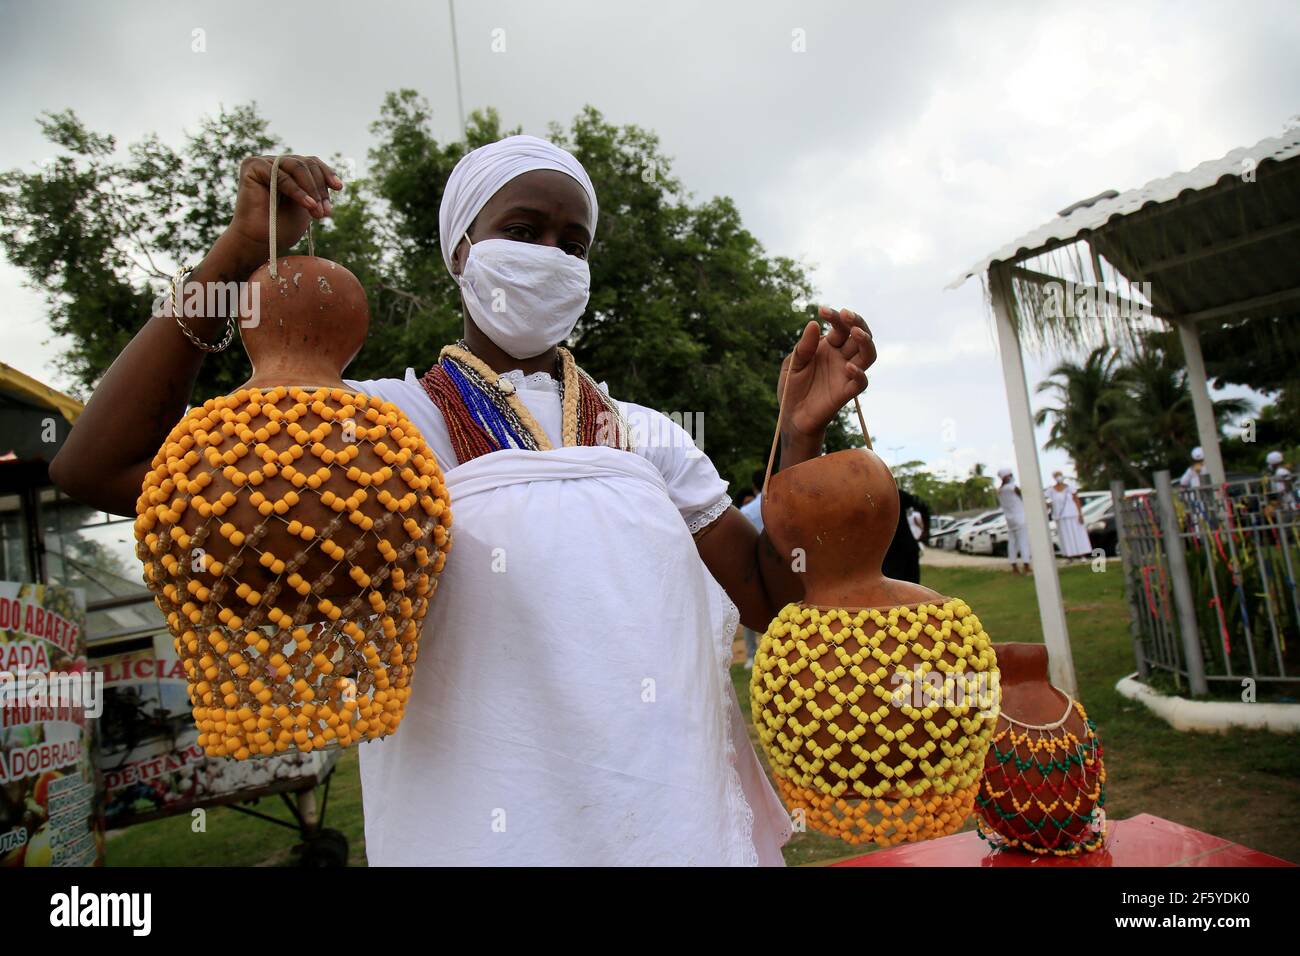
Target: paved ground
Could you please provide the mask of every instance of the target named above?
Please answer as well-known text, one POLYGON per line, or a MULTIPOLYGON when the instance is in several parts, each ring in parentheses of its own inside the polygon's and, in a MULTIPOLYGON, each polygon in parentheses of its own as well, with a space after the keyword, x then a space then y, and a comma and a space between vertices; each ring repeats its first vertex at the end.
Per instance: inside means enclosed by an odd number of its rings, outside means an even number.
MULTIPOLYGON (((922 566, 947 567, 972 567, 1010 571, 1010 564, 1005 557, 999 557, 967 554, 953 550, 926 548, 922 552, 921 561, 922 566)), ((1058 558, 1057 563, 1058 567, 1065 567, 1068 563, 1058 558)), ((1120 560, 1110 556, 1107 560, 1108 564, 1120 560)))
POLYGON ((924 548, 920 559, 923 566, 949 567, 969 567, 992 568, 1004 570, 1010 570, 1010 565, 1006 557, 1000 557, 977 555, 971 555, 952 550, 947 550, 935 548, 924 548))

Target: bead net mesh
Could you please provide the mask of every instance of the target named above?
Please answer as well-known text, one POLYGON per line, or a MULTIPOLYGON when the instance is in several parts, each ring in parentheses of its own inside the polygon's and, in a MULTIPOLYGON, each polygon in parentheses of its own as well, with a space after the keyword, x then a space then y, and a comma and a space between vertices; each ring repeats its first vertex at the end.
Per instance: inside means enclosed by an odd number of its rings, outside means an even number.
POLYGON ((776 782, 778 791, 797 822, 801 816, 807 827, 839 838, 852 845, 872 843, 882 848, 906 842, 914 842, 951 834, 958 829, 971 813, 978 788, 976 784, 945 795, 933 795, 927 799, 898 796, 892 799, 863 799, 849 800, 818 794, 778 776, 776 782))
POLYGON ((885 609, 823 609, 791 603, 782 610, 759 642, 751 680, 751 707, 754 723, 788 808, 803 811, 807 825, 852 843, 918 840, 954 832, 970 813, 996 717, 996 657, 978 618, 963 601, 951 600, 944 603, 885 609))
POLYGON ((344 745, 389 734, 400 724, 417 656, 419 628, 451 544, 449 498, 435 458, 414 426, 391 403, 340 389, 243 389, 192 409, 170 434, 147 476, 137 505, 136 538, 146 583, 164 613, 187 677, 200 744, 210 756, 247 757, 344 745), (295 542, 296 553, 273 554, 268 538, 295 542), (319 529, 299 519, 326 515, 319 529))
POLYGON ((1098 849, 1105 843, 1105 773, 1102 747, 1094 725, 1079 702, 1073 701, 1073 710, 1084 732, 1082 738, 1065 723, 1055 728, 1019 727, 1002 715, 987 756, 984 774, 976 801, 979 834, 995 846, 1018 848, 1040 854, 1071 856, 1098 849))

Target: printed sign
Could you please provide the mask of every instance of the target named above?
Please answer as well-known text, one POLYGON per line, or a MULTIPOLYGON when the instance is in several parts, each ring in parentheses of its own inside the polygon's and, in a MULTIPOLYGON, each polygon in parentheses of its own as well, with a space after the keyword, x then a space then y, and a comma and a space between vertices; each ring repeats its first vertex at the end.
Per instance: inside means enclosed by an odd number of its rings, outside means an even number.
POLYGON ((323 752, 301 753, 296 751, 271 757, 242 760, 207 758, 197 741, 198 731, 192 719, 185 671, 176 654, 172 637, 165 633, 154 636, 152 648, 93 658, 92 666, 103 678, 104 699, 96 758, 106 794, 105 818, 110 829, 208 804, 232 796, 309 788, 313 777, 323 778, 335 757, 323 752))
POLYGON ((102 683, 86 662, 84 592, 64 587, 0 581, 0 866, 88 866, 102 862, 103 834, 99 821, 96 779, 92 756, 93 722, 102 708, 102 683))

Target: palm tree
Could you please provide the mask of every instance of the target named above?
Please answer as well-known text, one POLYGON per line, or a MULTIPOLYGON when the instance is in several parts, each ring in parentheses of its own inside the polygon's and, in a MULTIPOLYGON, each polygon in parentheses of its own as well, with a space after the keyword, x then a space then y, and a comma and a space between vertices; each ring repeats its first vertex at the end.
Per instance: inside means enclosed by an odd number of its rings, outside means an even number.
POLYGON ((1081 365, 1068 360, 1060 362, 1035 391, 1054 393, 1058 403, 1041 408, 1034 418, 1040 426, 1051 418, 1051 431, 1047 447, 1065 450, 1073 460, 1080 479, 1086 483, 1104 487, 1110 480, 1127 478, 1145 484, 1144 475, 1134 466, 1129 453, 1133 443, 1130 420, 1121 418, 1120 414, 1129 403, 1120 375, 1122 367, 1118 351, 1104 345, 1094 348, 1081 365))
MULTIPOLYGON (((1140 351, 1119 370, 1116 377, 1127 398, 1116 414, 1115 427, 1133 440, 1132 457, 1141 471, 1148 474, 1156 470, 1174 467, 1187 460, 1190 449, 1200 443, 1186 371, 1167 350, 1147 347, 1140 351)), ((1224 399, 1214 402, 1215 419, 1220 428, 1228 421, 1250 411, 1252 404, 1242 399, 1224 399)))

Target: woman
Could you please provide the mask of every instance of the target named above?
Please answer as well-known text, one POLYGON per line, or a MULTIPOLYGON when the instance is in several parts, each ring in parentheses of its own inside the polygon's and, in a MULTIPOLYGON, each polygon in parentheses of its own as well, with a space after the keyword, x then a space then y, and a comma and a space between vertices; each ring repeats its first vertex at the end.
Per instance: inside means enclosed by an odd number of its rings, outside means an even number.
MULTIPOLYGON (((439 217, 443 258, 462 295, 465 337, 422 375, 351 383, 402 407, 439 457, 456 512, 455 547, 428 616, 413 691, 399 732, 360 750, 368 859, 373 864, 778 864, 791 827, 752 750, 727 671, 737 616, 757 631, 802 590, 798 577, 730 503, 725 482, 679 427, 655 411, 610 399, 560 347, 586 306, 598 207, 594 188, 576 158, 544 140, 516 135, 464 156, 448 180, 439 217)), ((168 316, 153 317, 105 376, 51 469, 57 484, 86 503, 129 515, 149 461, 187 403, 204 352, 168 316)), ((823 310, 830 331, 810 321, 786 363, 781 461, 786 467, 820 454, 826 425, 862 389, 876 349, 859 315, 823 310)), ((233 221, 189 281, 244 280, 266 255, 272 160, 244 160, 233 221)), ((310 220, 331 214, 328 190, 343 183, 316 157, 288 157, 278 171, 277 234, 282 255, 304 234, 310 220)), ((200 342, 220 339, 225 319, 215 315, 188 325, 200 342)))
POLYGON ((1049 489, 1049 499, 1052 517, 1055 521, 1061 554, 1070 560, 1086 557, 1090 555, 1092 548, 1082 514, 1082 504, 1075 488, 1066 483, 1062 471, 1053 474, 1054 482, 1049 489))

